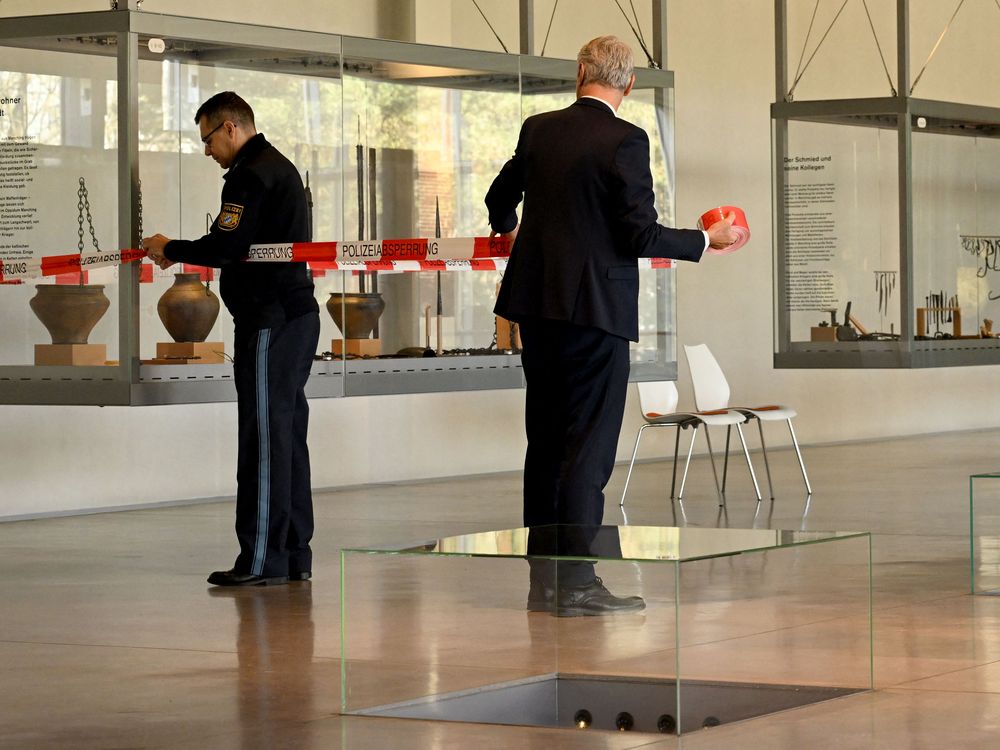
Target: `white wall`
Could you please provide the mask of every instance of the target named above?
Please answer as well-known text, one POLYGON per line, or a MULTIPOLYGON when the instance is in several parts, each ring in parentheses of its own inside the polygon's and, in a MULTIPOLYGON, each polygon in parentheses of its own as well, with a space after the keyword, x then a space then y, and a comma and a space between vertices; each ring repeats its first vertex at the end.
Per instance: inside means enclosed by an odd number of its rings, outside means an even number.
MULTIPOLYGON (((734 256, 712 257, 678 271, 680 343, 708 342, 729 376, 736 401, 786 401, 798 409, 797 431, 803 444, 995 426, 1000 398, 992 384, 997 367, 957 368, 908 371, 774 370, 772 366, 772 300, 769 103, 774 99, 772 3, 764 0, 706 0, 670 3, 669 67, 676 71, 678 218, 690 225, 706 207, 729 201, 745 208, 754 234, 751 244, 734 256)), ((233 494, 235 465, 235 406, 225 404, 144 408, 0 407, 0 516, 6 516, 233 494)), ((515 391, 316 400, 312 402, 313 485, 323 487, 519 469, 523 448, 522 422, 523 394, 515 391)), ((630 34, 614 5, 562 3, 557 14, 547 54, 570 57, 581 42, 602 33, 630 34)), ((442 28, 450 18, 460 46, 497 50, 496 40, 468 3, 418 0, 418 41, 446 42, 442 28)), ((483 0, 481 4, 511 48, 517 46, 515 0, 483 0)), ((340 28, 325 3, 294 3, 320 15, 325 30, 354 33, 366 23, 356 14, 346 18, 356 28, 340 28)), ((618 455, 627 458, 639 421, 632 393, 618 455)), ((644 441, 644 455, 662 455, 668 448, 666 437, 644 441)), ((540 44, 552 5, 538 1, 536 16, 540 44)), ((681 398, 691 402, 686 367, 681 354, 681 398)), ((243 3, 253 21, 263 3, 243 3)), ((787 444, 786 434, 775 430, 769 444, 787 444)), ((1 12, 8 14, 19 0, 4 0, 1 12)), ((147 10, 162 10, 162 0, 148 0, 147 10)))
MULTIPOLYGON (((0 517, 231 495, 235 492, 236 404, 207 404, 134 408, 119 407, 0 406, 0 517)), ((521 460, 522 391, 338 399, 316 399, 311 402, 310 452, 314 487, 332 487, 514 469, 521 460)))

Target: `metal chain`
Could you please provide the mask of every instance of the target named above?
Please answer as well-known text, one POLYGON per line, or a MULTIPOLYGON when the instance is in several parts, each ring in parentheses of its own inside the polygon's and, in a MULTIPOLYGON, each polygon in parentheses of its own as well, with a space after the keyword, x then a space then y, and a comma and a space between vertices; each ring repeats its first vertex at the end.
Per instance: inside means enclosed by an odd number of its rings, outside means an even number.
POLYGON ((78 248, 81 255, 83 251, 83 220, 85 212, 90 234, 94 248, 98 253, 100 250, 93 223, 89 202, 89 194, 83 177, 79 177, 78 202, 78 248))
POLYGON ((78 189, 78 250, 81 255, 84 249, 83 240, 83 207, 84 185, 84 178, 81 177, 79 181, 80 185, 78 189))
POLYGON ((143 204, 142 195, 141 178, 138 182, 137 198, 138 204, 137 208, 138 212, 138 237, 140 243, 143 236, 143 204))

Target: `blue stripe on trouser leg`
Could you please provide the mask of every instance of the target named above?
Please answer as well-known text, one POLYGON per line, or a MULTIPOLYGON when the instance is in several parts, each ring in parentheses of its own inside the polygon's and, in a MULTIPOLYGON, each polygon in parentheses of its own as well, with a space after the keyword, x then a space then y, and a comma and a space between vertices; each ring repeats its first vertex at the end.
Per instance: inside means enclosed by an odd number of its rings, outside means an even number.
POLYGON ((258 490, 257 533, 251 574, 262 576, 266 550, 269 520, 270 489, 270 450, 268 408, 268 353, 270 329, 260 329, 258 333, 256 357, 256 390, 258 449, 258 490))

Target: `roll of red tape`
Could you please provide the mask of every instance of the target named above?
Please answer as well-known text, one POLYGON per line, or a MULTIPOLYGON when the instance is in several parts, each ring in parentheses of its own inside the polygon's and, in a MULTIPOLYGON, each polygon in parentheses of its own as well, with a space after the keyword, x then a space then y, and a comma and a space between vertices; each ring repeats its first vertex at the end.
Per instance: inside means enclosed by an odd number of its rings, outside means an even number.
POLYGON ((744 211, 738 207, 726 205, 711 209, 702 214, 699 220, 699 224, 702 229, 706 230, 717 222, 722 220, 730 213, 734 214, 733 227, 734 232, 738 235, 738 239, 731 245, 721 249, 709 248, 705 252, 715 255, 725 255, 736 251, 743 247, 749 240, 751 235, 744 211))

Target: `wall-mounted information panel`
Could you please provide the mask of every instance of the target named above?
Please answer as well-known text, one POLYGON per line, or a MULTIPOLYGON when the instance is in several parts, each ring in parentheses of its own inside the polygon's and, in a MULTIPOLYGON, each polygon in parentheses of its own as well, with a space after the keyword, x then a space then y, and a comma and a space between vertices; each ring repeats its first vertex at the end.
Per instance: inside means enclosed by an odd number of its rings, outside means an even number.
MULTIPOLYGON (((314 242, 295 249, 311 265, 322 322, 320 345, 307 392, 313 397, 521 387, 517 330, 491 312, 509 248, 490 240, 483 195, 514 147, 523 117, 572 103, 575 89, 574 62, 160 15, 126 9, 4 19, 0 41, 0 304, 5 323, 0 336, 0 403, 146 404, 232 400, 232 319, 219 305, 217 269, 178 265, 161 271, 135 251, 143 234, 195 239, 218 214, 223 171, 205 153, 193 115, 202 102, 218 91, 235 90, 254 107, 258 130, 296 164, 309 188, 314 242)), ((675 377, 674 274, 670 263, 647 263, 641 271, 641 339, 632 349, 634 378, 675 377)), ((650 132, 657 206, 666 224, 673 219, 672 73, 640 69, 636 89, 620 113, 650 132)), ((289 259, 276 249, 271 262, 289 259)))
POLYGON ((965 84, 942 89, 941 78, 963 71, 962 79, 977 76, 976 41, 990 23, 1000 23, 1000 6, 968 8, 950 19, 934 4, 905 0, 859 5, 854 16, 806 12, 804 5, 777 0, 778 45, 777 102, 772 105, 776 267, 775 365, 779 367, 929 367, 1000 363, 1000 263, 1000 219, 993 208, 1000 200, 1000 101, 965 84), (836 66, 842 64, 859 68, 848 75, 836 66), (918 93, 937 94, 948 99, 919 98, 918 93), (843 97, 803 99, 802 95, 843 97))

